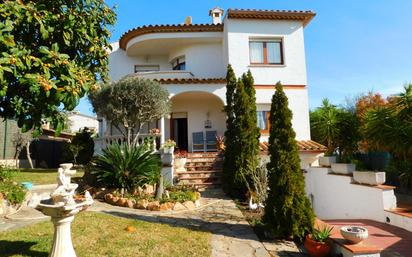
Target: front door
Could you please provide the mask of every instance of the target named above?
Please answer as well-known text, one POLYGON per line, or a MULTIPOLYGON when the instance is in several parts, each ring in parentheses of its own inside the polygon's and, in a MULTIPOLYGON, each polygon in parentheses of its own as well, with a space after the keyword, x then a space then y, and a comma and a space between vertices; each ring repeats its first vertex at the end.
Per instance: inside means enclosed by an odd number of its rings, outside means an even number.
POLYGON ((172 139, 176 142, 178 150, 182 150, 187 151, 188 149, 188 124, 187 115, 188 114, 176 113, 172 114, 171 125, 172 139))

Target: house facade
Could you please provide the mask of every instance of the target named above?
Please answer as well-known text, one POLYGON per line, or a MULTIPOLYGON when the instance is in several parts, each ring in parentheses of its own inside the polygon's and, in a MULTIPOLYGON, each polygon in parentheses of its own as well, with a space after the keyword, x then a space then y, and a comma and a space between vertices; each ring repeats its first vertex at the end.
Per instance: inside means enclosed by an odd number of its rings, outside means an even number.
MULTIPOLYGON (((216 131, 217 135, 223 135, 226 127, 223 109, 226 101, 226 83, 225 79, 227 65, 231 64, 238 77, 250 69, 255 80, 256 102, 258 113, 258 124, 261 129, 261 143, 267 141, 269 136, 268 117, 275 84, 280 80, 289 99, 289 106, 293 113, 293 127, 302 152, 320 152, 322 147, 310 140, 309 110, 304 41, 304 29, 316 14, 310 11, 294 11, 230 9, 226 11, 216 7, 209 12, 211 24, 192 24, 190 16, 182 25, 150 25, 132 29, 123 34, 117 43, 113 43, 109 61, 109 73, 111 80, 118 80, 127 75, 158 80, 168 91, 173 105, 170 115, 148 125, 143 133, 153 128, 159 128, 161 132, 160 143, 169 138, 174 139, 180 149, 191 151, 193 147, 193 133, 211 131, 216 131)), ((100 135, 114 137, 120 134, 110 124, 103 120, 101 126, 100 135)))

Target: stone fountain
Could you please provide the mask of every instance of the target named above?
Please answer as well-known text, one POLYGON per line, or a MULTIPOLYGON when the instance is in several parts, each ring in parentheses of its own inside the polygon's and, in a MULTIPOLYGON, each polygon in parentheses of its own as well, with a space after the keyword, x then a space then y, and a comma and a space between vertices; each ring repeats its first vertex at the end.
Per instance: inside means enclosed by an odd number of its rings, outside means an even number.
POLYGON ((75 215, 81 211, 86 210, 89 206, 93 204, 93 199, 87 190, 85 193, 85 197, 82 199, 74 199, 75 190, 77 189, 78 185, 74 183, 71 183, 71 176, 77 172, 71 169, 73 165, 70 162, 65 164, 61 164, 58 170, 58 175, 57 179, 58 185, 56 189, 51 193, 49 198, 42 199, 36 194, 34 194, 29 204, 32 207, 38 210, 47 216, 50 216, 54 226, 54 232, 53 245, 49 257, 76 257, 71 238, 71 231, 70 227, 75 215))

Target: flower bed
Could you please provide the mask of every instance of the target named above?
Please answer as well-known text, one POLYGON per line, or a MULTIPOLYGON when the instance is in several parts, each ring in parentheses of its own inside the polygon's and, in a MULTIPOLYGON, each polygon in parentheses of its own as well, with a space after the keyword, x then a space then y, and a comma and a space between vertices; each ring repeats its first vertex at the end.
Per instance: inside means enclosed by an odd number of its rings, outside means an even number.
POLYGON ((139 188, 131 194, 126 194, 122 195, 119 191, 114 191, 113 193, 109 193, 104 196, 104 199, 107 203, 118 206, 153 211, 169 211, 192 210, 200 206, 200 193, 196 190, 194 188, 181 186, 168 188, 165 192, 164 196, 160 199, 156 199, 153 190, 147 189, 151 186, 144 188, 144 190, 139 188))

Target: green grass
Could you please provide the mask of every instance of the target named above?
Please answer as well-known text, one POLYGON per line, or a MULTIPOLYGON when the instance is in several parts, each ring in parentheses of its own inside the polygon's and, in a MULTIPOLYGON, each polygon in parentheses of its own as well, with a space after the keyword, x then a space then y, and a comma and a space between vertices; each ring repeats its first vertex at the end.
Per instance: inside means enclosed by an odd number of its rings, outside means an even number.
MULTIPOLYGON (((57 174, 57 169, 21 169, 16 172, 14 178, 13 176, 13 180, 19 183, 24 182, 31 182, 35 185, 54 184, 58 182, 56 182, 57 174)), ((77 173, 72 177, 75 178, 82 177, 84 173, 82 170, 77 170, 77 173)))
MULTIPOLYGON (((72 237, 73 243, 77 256, 86 257, 93 257, 114 256, 118 257, 153 256, 177 256, 181 257, 190 256, 210 256, 211 251, 210 242, 210 233, 198 231, 157 223, 153 223, 117 217, 106 214, 89 212, 85 212, 76 216, 75 220, 72 225, 72 237), (136 231, 130 232, 125 231, 126 226, 132 226, 136 228, 136 231)), ((0 233, 0 256, 30 256, 47 257, 52 243, 53 229, 51 222, 43 222, 20 229, 12 231, 0 233)))

